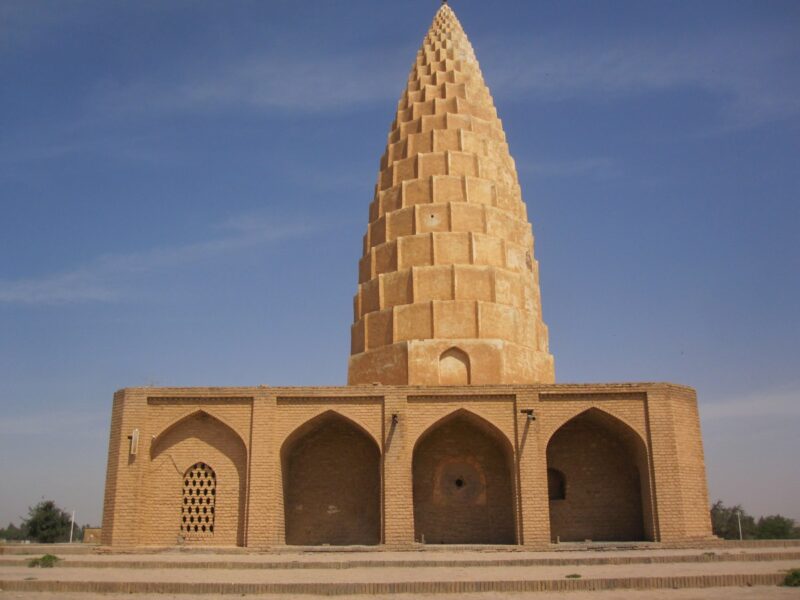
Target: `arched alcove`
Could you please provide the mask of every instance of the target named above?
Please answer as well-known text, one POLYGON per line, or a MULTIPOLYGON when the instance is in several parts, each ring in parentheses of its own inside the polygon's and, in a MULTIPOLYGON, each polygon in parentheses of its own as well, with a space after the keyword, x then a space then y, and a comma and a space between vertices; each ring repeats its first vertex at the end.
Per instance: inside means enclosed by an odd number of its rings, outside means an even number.
POLYGON ((352 421, 333 411, 327 411, 298 428, 284 443, 281 452, 284 507, 285 540, 288 545, 331 545, 378 544, 380 540, 380 450, 374 438, 352 421))
POLYGON ((466 410, 459 410, 437 422, 421 435, 414 449, 412 462, 415 539, 426 543, 445 544, 516 544, 514 501, 513 450, 507 438, 489 422, 466 410))
POLYGON ((470 361, 469 357, 465 352, 458 348, 452 347, 441 354, 439 361, 439 383, 442 385, 468 385, 470 382, 470 361))
POLYGON ((622 421, 599 409, 592 408, 570 419, 551 436, 547 446, 547 458, 551 536, 553 540, 568 541, 635 541, 653 538, 653 529, 649 480, 649 470, 646 447, 639 434, 622 421), (563 483, 563 496, 555 499, 551 485, 563 483), (562 477, 562 482, 554 481, 562 477))
POLYGON ((147 500, 146 525, 148 543, 159 545, 173 545, 177 543, 224 546, 244 545, 244 537, 247 455, 246 446, 238 434, 227 425, 212 415, 202 410, 190 414, 169 427, 153 440, 150 450, 150 463, 144 496, 147 500), (209 518, 208 525, 213 524, 213 530, 188 531, 184 526, 183 516, 190 518, 184 503, 191 503, 192 496, 187 492, 198 488, 213 490, 213 502, 205 502, 200 509, 213 510, 213 519, 209 518))

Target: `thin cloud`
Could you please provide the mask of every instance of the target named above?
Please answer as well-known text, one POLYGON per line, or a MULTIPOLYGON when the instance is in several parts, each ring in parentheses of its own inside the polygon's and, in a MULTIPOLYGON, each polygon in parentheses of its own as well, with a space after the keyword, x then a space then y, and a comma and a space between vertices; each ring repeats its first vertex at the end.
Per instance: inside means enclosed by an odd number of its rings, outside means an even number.
POLYGON ((517 161, 517 168, 522 173, 529 173, 538 177, 558 178, 565 177, 586 176, 601 179, 615 178, 621 174, 618 164, 613 159, 605 157, 584 158, 560 160, 547 160, 525 159, 517 161))
POLYGON ((186 111, 199 112, 238 109, 295 113, 314 113, 354 109, 372 103, 383 103, 399 97, 403 73, 409 58, 401 53, 402 59, 383 53, 364 52, 350 55, 296 57, 278 54, 270 54, 237 60, 231 64, 219 64, 201 69, 196 66, 182 66, 180 75, 174 77, 105 84, 97 89, 93 100, 94 108, 113 113, 140 113, 186 111))
POLYGON ((317 229, 314 225, 282 222, 258 216, 246 215, 232 218, 220 227, 227 233, 211 240, 176 246, 156 248, 142 252, 101 256, 88 263, 66 271, 41 277, 12 281, 0 280, 0 303, 10 304, 39 305, 90 302, 112 302, 121 300, 125 294, 125 286, 130 277, 200 262, 215 257, 278 241, 307 235, 317 229))
POLYGON ((482 63, 490 84, 498 96, 535 98, 553 101, 576 99, 589 102, 606 101, 623 96, 692 88, 718 96, 720 115, 729 127, 747 127, 800 114, 800 77, 792 66, 798 59, 797 46, 790 35, 779 32, 730 31, 711 35, 615 40, 611 42, 578 40, 573 37, 551 36, 536 39, 486 40, 482 63))
POLYGON ((800 384, 795 385, 745 394, 746 395, 718 399, 700 403, 700 412, 704 420, 710 420, 743 419, 765 417, 790 418, 800 417, 800 384))

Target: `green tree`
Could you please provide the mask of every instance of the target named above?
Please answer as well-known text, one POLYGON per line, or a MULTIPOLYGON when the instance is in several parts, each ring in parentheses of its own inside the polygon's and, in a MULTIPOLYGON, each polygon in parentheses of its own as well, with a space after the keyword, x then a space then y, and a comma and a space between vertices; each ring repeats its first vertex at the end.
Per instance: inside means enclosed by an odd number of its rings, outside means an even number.
POLYGON ((0 539, 11 541, 20 541, 26 539, 26 534, 23 528, 16 527, 13 523, 9 523, 8 527, 4 529, 0 529, 0 539))
POLYGON ((69 537, 71 520, 70 515, 60 508, 51 500, 45 500, 30 508, 28 517, 23 523, 23 528, 30 538, 40 543, 47 543, 68 541, 69 537))
POLYGON ((739 539, 739 517, 741 521, 742 538, 746 539, 752 539, 756 537, 756 533, 757 527, 754 518, 748 514, 740 505, 726 507, 720 499, 711 507, 711 514, 712 530, 714 534, 724 539, 739 539))
POLYGON ((794 520, 780 515, 769 515, 758 520, 756 533, 756 537, 760 539, 791 539, 797 537, 797 530, 794 520))

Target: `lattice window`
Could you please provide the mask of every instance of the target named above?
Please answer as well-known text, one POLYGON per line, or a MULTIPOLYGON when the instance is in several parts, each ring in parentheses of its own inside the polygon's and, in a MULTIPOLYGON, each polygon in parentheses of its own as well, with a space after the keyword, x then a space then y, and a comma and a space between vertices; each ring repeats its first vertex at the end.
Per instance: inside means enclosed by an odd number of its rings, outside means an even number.
POLYGON ((216 475, 213 469, 205 463, 199 462, 189 467, 184 476, 181 522, 181 533, 188 537, 199 537, 212 535, 214 531, 214 526, 216 491, 216 475))

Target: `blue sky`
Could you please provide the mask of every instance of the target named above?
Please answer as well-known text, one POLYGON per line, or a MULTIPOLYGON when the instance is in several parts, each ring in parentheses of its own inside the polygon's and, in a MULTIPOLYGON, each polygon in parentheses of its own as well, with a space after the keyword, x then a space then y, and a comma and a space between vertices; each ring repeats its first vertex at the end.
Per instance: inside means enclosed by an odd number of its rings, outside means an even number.
MULTIPOLYGON (((99 524, 112 391, 138 385, 344 385, 357 265, 380 154, 413 57, 439 3, 433 0, 141 2, 0 0, 0 482, 0 524, 16 519, 43 496, 78 512, 78 521, 99 524)), ((461 1, 451 3, 470 37, 506 129, 535 232, 545 313, 559 382, 671 381, 695 386, 699 395, 711 495, 763 515, 778 512, 800 519, 800 489, 796 458, 800 453, 800 241, 800 6, 797 2, 461 1)))

